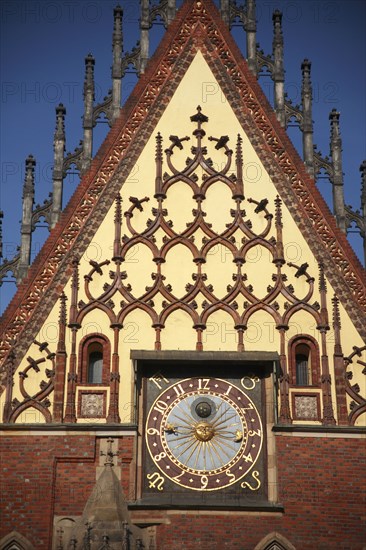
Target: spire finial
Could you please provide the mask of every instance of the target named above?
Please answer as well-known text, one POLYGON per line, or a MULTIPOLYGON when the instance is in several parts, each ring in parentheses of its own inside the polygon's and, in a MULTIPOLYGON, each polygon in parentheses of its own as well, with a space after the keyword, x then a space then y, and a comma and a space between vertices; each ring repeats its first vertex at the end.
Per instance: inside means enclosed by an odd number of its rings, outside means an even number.
POLYGON ((304 59, 301 65, 302 77, 302 88, 301 92, 302 102, 303 118, 301 126, 303 141, 303 157, 307 170, 312 177, 314 177, 314 156, 313 133, 312 106, 312 87, 310 75, 311 75, 311 63, 308 59, 304 59))
POLYGON ((247 60, 249 68, 254 75, 257 75, 257 62, 256 57, 257 57, 256 34, 256 9, 255 0, 246 0, 246 16, 245 21, 244 28, 246 32, 247 54, 247 60))
POLYGON ((64 159, 66 138, 65 137, 65 120, 66 110, 63 104, 61 102, 56 108, 56 125, 53 144, 54 148, 53 184, 51 221, 51 228, 55 226, 59 218, 62 209, 63 181, 64 176, 63 163, 64 159))
POLYGON ((159 131, 156 137, 156 151, 155 156, 156 166, 155 189, 155 198, 166 196, 163 194, 162 196, 162 186, 163 188, 162 176, 163 156, 162 143, 163 139, 159 131))
POLYGON ((331 178, 333 195, 333 204, 334 214, 336 218, 337 224, 341 230, 345 232, 346 230, 345 208, 344 201, 343 179, 342 158, 342 144, 339 121, 340 117, 340 113, 334 108, 329 115, 331 130, 330 147, 330 151, 332 159, 333 169, 333 173, 331 178))
POLYGON ((279 10, 275 10, 272 15, 273 25, 273 42, 272 46, 273 52, 274 66, 272 74, 272 78, 274 82, 274 91, 275 109, 277 118, 283 127, 285 126, 285 110, 284 87, 284 77, 285 73, 283 63, 284 49, 284 45, 282 29, 282 14, 279 10))

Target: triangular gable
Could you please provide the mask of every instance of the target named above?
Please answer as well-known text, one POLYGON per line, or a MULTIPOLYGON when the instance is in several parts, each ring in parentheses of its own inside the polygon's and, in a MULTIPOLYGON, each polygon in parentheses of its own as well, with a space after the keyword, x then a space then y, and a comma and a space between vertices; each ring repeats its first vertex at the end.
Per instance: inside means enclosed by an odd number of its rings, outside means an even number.
POLYGON ((156 125, 169 99, 177 88, 196 53, 200 50, 224 92, 227 99, 287 207, 297 223, 316 259, 324 264, 325 273, 359 332, 366 339, 365 319, 366 307, 365 273, 343 233, 337 228, 333 217, 286 133, 279 124, 273 111, 255 78, 248 69, 246 62, 211 0, 187 0, 179 11, 123 109, 119 117, 93 161, 90 170, 84 177, 45 244, 4 315, 1 326, 3 335, 0 351, 0 359, 3 363, 16 338, 19 356, 25 352, 59 295, 71 274, 71 258, 82 255, 112 204, 122 183, 127 177, 156 125))

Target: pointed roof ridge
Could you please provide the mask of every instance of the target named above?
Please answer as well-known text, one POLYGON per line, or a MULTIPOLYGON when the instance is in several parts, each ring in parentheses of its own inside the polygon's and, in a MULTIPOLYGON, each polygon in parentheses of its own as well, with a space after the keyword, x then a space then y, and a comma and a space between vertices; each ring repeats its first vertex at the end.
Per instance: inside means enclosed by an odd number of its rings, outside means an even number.
POLYGON ((19 350, 26 350, 28 331, 27 321, 37 313, 37 322, 44 317, 48 305, 53 304, 70 275, 68 263, 71 255, 80 254, 90 241, 91 235, 101 221, 101 216, 110 206, 118 185, 117 176, 127 172, 139 156, 143 145, 147 140, 196 53, 201 50, 209 66, 223 90, 228 101, 285 203, 298 225, 318 261, 325 255, 326 275, 337 292, 360 333, 366 338, 364 317, 366 313, 366 273, 345 236, 336 225, 334 218, 286 132, 279 124, 274 112, 256 78, 250 71, 240 50, 212 0, 186 0, 177 13, 127 101, 66 207, 4 313, 0 325, 3 337, 0 349, 1 362, 11 347, 11 342, 24 330, 19 350), (95 208, 101 198, 103 202, 103 208, 95 208), (38 306, 42 297, 42 315, 38 306), (175 79, 171 78, 173 68, 175 79))

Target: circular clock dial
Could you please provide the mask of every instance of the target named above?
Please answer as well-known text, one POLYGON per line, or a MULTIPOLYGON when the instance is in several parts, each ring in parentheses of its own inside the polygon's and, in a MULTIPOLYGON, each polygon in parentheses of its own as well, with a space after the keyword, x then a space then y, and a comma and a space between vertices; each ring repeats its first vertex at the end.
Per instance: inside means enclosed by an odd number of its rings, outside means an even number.
POLYGON ((262 427, 260 418, 255 406, 247 394, 234 385, 218 378, 189 378, 171 386, 163 392, 153 404, 147 418, 146 437, 147 445, 153 461, 164 474, 176 483, 189 489, 210 491, 219 490, 236 482, 248 473, 258 459, 262 444, 262 427))

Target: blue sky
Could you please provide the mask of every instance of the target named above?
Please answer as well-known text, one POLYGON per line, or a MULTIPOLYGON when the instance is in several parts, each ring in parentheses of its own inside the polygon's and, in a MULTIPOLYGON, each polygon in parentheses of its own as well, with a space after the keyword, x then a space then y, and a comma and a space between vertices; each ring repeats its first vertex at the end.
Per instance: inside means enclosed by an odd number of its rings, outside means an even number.
MULTIPOLYGON (((3 249, 5 258, 12 259, 20 240, 21 200, 26 156, 31 153, 36 159, 36 203, 43 203, 52 189, 53 137, 55 125, 55 107, 61 102, 66 106, 66 151, 73 151, 82 137, 84 58, 90 51, 95 57, 96 102, 101 102, 111 86, 110 69, 114 0, 3 0, 0 4, 1 16, 1 51, 0 156, 1 172, 0 209, 4 210, 3 231, 3 249)), ((366 154, 365 122, 366 118, 366 3, 362 0, 257 0, 257 40, 266 54, 272 51, 272 11, 277 8, 283 12, 283 25, 285 48, 286 90, 295 104, 301 100, 301 63, 304 58, 312 60, 312 79, 314 91, 313 115, 314 123, 314 141, 323 154, 329 154, 329 113, 334 107, 341 112, 341 129, 343 141, 343 169, 345 173, 345 202, 359 209, 360 203, 360 178, 359 167, 366 154)), ((137 0, 121 0, 124 11, 124 49, 129 51, 139 38, 138 26, 139 8, 137 0)), ((4 310, 15 290, 14 283, 5 282, 0 289, 0 313, 4 310)), ((37 254, 48 233, 47 228, 41 228, 33 235, 32 256, 37 254)), ((70 197, 78 181, 77 175, 70 175, 65 183, 65 199, 70 197)), ((101 123, 95 131, 95 152, 108 130, 107 124, 101 123)), ((128 75, 123 82, 124 98, 131 90, 136 79, 134 75, 128 75)), ((164 35, 162 25, 152 28, 152 46, 164 35)), ((266 76, 259 79, 265 92, 272 97, 272 81, 266 76)), ((301 144, 301 132, 296 128, 290 128, 289 133, 296 147, 301 144)), ((320 180, 319 187, 325 197, 330 201, 331 191, 328 181, 320 180)), ((351 241, 358 255, 362 257, 361 239, 352 234, 351 241)), ((234 35, 240 45, 246 44, 244 31, 235 28, 234 35)))

